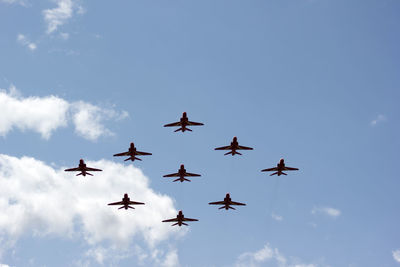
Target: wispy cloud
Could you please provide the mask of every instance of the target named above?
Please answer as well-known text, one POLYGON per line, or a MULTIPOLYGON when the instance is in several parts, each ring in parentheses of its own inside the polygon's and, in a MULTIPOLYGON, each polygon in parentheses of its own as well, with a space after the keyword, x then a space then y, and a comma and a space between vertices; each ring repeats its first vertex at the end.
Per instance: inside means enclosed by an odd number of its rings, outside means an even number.
POLYGON ((400 249, 394 251, 392 251, 392 255, 395 261, 400 263, 400 249))
POLYGON ((22 6, 27 6, 27 0, 0 0, 0 3, 13 4, 18 4, 22 6))
POLYGON ((61 237, 65 240, 81 240, 91 247, 86 256, 93 259, 99 263, 105 263, 116 255, 120 249, 123 253, 117 256, 123 258, 132 248, 134 240, 143 240, 147 246, 145 252, 150 255, 157 254, 154 258, 149 257, 149 261, 161 261, 156 265, 174 266, 177 261, 177 252, 172 249, 162 249, 160 242, 184 235, 187 230, 171 228, 170 225, 161 223, 163 219, 175 216, 177 212, 175 208, 171 197, 155 192, 150 186, 149 179, 137 168, 131 165, 125 165, 106 160, 88 161, 88 165, 94 167, 101 167, 104 171, 96 174, 95 178, 84 178, 63 171, 64 168, 55 168, 39 160, 29 157, 19 158, 0 154, 0 187, 3 191, 0 195, 0 214, 8 214, 0 217, 0 248, 7 244, 11 244, 11 249, 21 237, 27 234, 39 238, 44 236, 61 237), (147 203, 133 211, 118 210, 115 206, 107 206, 107 203, 120 200, 124 193, 129 193, 131 199, 147 203))
POLYGON ((276 248, 271 247, 270 244, 267 243, 263 248, 255 252, 246 252, 240 255, 237 259, 235 266, 238 267, 250 267, 267 266, 290 267, 309 267, 328 266, 324 264, 307 264, 303 263, 296 258, 291 257, 287 258, 276 248))
POLYGON ((120 120, 127 117, 128 113, 124 111, 120 112, 110 108, 104 108, 82 101, 71 102, 56 96, 36 97, 38 96, 23 97, 14 86, 10 86, 9 90, 0 90, 0 120, 0 135, 5 136, 15 128, 22 130, 22 131, 29 130, 37 132, 41 134, 43 138, 48 139, 54 131, 60 128, 68 126, 72 122, 78 135, 88 140, 95 141, 100 137, 113 135, 113 132, 104 125, 104 122, 108 120, 120 120))
POLYGON ((56 31, 61 26, 65 24, 70 19, 71 19, 74 14, 85 14, 85 9, 75 1, 71 0, 55 0, 57 6, 53 8, 43 10, 44 19, 47 24, 47 29, 46 31, 48 35, 56 31))
POLYGON ((371 127, 372 126, 376 126, 378 124, 387 120, 386 116, 385 116, 381 114, 379 115, 378 115, 375 119, 370 122, 371 127))
POLYGON ((336 218, 341 215, 341 211, 338 209, 337 209, 330 207, 314 207, 311 211, 312 214, 322 214, 326 215, 330 217, 336 218))
POLYGON ((273 213, 272 212, 271 216, 274 220, 278 221, 282 221, 283 219, 284 218, 280 215, 273 213))
POLYGON ((22 34, 18 34, 17 37, 17 42, 21 45, 27 47, 29 50, 33 51, 37 49, 37 45, 29 40, 26 36, 22 34))

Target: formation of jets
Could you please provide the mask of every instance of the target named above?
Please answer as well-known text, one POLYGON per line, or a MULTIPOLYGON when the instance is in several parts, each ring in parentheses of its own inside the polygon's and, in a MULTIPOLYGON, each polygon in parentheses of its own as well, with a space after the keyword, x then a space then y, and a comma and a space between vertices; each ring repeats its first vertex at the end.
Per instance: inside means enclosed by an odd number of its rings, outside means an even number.
MULTIPOLYGON (((186 112, 183 112, 179 122, 176 122, 164 125, 164 127, 180 127, 173 132, 183 131, 181 132, 189 131, 193 131, 187 127, 190 126, 200 126, 204 125, 203 123, 190 121, 189 120, 186 112)), ((216 148, 213 150, 230 150, 223 155, 243 155, 237 150, 253 150, 253 148, 240 145, 235 135, 230 145, 216 148)), ((138 151, 133 143, 130 143, 130 146, 127 152, 118 153, 113 155, 114 157, 122 156, 129 157, 124 160, 125 161, 131 160, 132 161, 138 160, 143 160, 136 156, 141 156, 152 155, 152 153, 138 151)), ((164 175, 163 177, 179 177, 172 182, 178 181, 183 182, 185 181, 190 182, 191 180, 184 177, 198 177, 202 175, 198 174, 192 173, 186 171, 183 163, 176 173, 164 175)), ((278 175, 288 175, 283 171, 292 171, 299 170, 298 168, 288 167, 285 164, 284 159, 280 159, 280 160, 276 167, 260 170, 263 172, 267 172, 272 171, 273 173, 269 176, 278 175)), ((233 206, 243 206, 247 205, 244 203, 232 201, 229 193, 227 193, 223 201, 210 202, 209 205, 217 205, 222 206, 217 209, 223 209, 227 210, 231 209, 236 210, 233 206)), ((121 201, 110 203, 108 205, 113 205, 122 206, 117 209, 134 209, 133 205, 145 205, 145 203, 133 201, 131 201, 127 193, 125 193, 121 201)), ((87 175, 94 176, 87 171, 103 171, 99 169, 87 167, 83 159, 80 159, 79 166, 76 168, 65 169, 65 171, 70 172, 70 171, 79 172, 77 176, 81 175, 85 176, 87 175)), ((179 225, 177 226, 188 225, 186 222, 199 220, 195 219, 184 217, 183 212, 180 210, 175 218, 164 220, 161 222, 176 222, 171 226, 179 225)))

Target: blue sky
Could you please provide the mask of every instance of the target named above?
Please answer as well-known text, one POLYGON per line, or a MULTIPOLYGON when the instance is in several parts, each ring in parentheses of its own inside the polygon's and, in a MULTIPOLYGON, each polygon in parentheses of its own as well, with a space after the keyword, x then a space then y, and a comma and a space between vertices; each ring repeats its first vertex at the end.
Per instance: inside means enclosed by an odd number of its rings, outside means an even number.
POLYGON ((371 1, 294 0, 290 1, 192 1, 119 1, 41 0, 0 0, 0 258, 0 266, 164 266, 352 266, 398 266, 400 262, 400 234, 398 226, 399 181, 397 171, 399 165, 400 63, 399 47, 400 3, 395 0, 371 1), (161 125, 178 120, 185 110, 191 120, 203 122, 206 126, 193 128, 194 132, 176 133, 161 125), (82 157, 93 167, 103 168, 105 172, 83 179, 62 171, 66 167, 74 167, 82 157), (127 149, 131 141, 141 150, 154 153, 140 162, 128 163, 111 156, 127 149), (202 178, 193 178, 191 183, 173 183, 161 175, 176 171, 182 163, 189 171, 202 174, 202 178), (254 147, 254 151, 245 151, 242 156, 225 156, 213 147, 228 145, 234 135, 242 145, 254 147), (105 205, 109 202, 118 201, 126 191, 132 199, 147 202, 133 211, 119 211, 105 205), (269 176, 259 170, 275 166, 282 157, 288 166, 301 168, 285 177, 269 176), (188 227, 174 228, 160 221, 175 216, 179 209, 187 216, 200 219, 188 227), (207 202, 222 200, 229 191, 233 200, 248 203, 234 211, 218 210, 207 202))

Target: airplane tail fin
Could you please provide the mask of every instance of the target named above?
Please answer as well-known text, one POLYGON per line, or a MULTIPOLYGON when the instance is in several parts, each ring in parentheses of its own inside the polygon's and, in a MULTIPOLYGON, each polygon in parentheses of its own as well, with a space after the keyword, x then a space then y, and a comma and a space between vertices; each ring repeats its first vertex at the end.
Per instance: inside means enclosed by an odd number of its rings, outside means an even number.
POLYGON ((134 159, 141 161, 143 160, 137 157, 134 157, 134 159))
POLYGON ((188 226, 188 224, 182 222, 182 224, 188 226))
POLYGON ((175 223, 170 226, 173 226, 178 225, 180 223, 175 223))
POLYGON ((286 173, 282 172, 280 173, 283 175, 288 175, 286 173))
POLYGON ((273 173, 269 175, 272 176, 278 174, 278 172, 275 172, 273 173))
POLYGON ((174 180, 172 181, 174 182, 179 181, 181 179, 179 178, 174 180))
POLYGON ((191 182, 191 180, 184 178, 182 179, 185 181, 191 182))
POLYGON ((128 208, 132 209, 136 209, 134 207, 130 206, 128 206, 128 208))
POLYGON ((186 130, 191 131, 193 131, 191 129, 187 128, 186 129, 186 130))
POLYGON ((124 161, 132 160, 132 157, 125 159, 124 161))
POLYGON ((230 206, 227 207, 230 209, 236 210, 236 209, 230 206))
POLYGON ((93 174, 86 172, 87 175, 93 176, 93 174))
POLYGON ((117 209, 123 209, 125 207, 123 206, 119 208, 117 209))
POLYGON ((83 175, 82 171, 81 173, 79 173, 75 176, 83 175))
POLYGON ((233 151, 230 151, 226 153, 223 155, 227 155, 232 154, 233 156, 233 151))
POLYGON ((175 132, 182 131, 183 133, 183 128, 179 128, 174 131, 175 132))
POLYGON ((235 154, 242 155, 241 153, 236 151, 235 154))
POLYGON ((224 206, 223 206, 218 209, 224 209, 226 207, 224 206))

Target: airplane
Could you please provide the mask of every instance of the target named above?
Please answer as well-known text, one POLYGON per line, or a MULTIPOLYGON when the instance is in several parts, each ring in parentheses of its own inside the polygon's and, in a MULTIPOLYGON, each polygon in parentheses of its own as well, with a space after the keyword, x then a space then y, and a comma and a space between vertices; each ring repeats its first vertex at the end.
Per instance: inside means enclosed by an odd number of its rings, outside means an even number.
POLYGON ((129 208, 133 209, 135 208, 129 205, 144 205, 145 203, 140 202, 130 201, 130 198, 129 198, 127 193, 125 193, 123 199, 122 197, 122 201, 118 202, 110 203, 107 205, 124 205, 121 207, 117 209, 120 209, 125 208, 126 211, 129 208))
POLYGON ((232 154, 233 157, 235 154, 242 155, 242 154, 236 151, 239 150, 252 150, 254 149, 250 147, 240 146, 237 140, 237 137, 235 136, 232 141, 230 145, 229 146, 219 147, 214 149, 217 150, 231 150, 231 151, 224 154, 225 155, 232 154))
POLYGON ((93 174, 87 172, 90 171, 101 171, 103 170, 99 169, 87 167, 83 159, 80 159, 79 164, 80 165, 76 168, 66 169, 63 171, 68 171, 66 172, 73 171, 77 171, 81 172, 76 175, 77 176, 81 175, 85 176, 88 175, 93 176, 93 174))
POLYGON ((211 202, 210 201, 209 205, 224 205, 218 209, 222 209, 225 208, 226 210, 230 209, 237 210, 229 205, 238 205, 245 206, 246 204, 238 202, 235 202, 231 201, 230 194, 228 193, 227 192, 226 196, 223 201, 211 202))
POLYGON ((126 159, 123 161, 127 161, 129 160, 133 161, 136 159, 141 161, 141 159, 136 157, 137 156, 152 155, 152 153, 137 151, 135 146, 134 145, 133 141, 131 144, 130 142, 130 147, 128 151, 120 153, 112 155, 115 156, 128 156, 130 157, 126 159))
POLYGON ((186 181, 190 182, 192 181, 183 177, 197 177, 201 176, 200 174, 188 173, 184 167, 184 164, 181 164, 180 168, 177 173, 168 174, 163 176, 164 177, 180 177, 172 182, 180 181, 181 182, 186 181))
POLYGON ((278 176, 283 175, 288 175, 282 171, 290 171, 299 170, 298 168, 288 167, 285 166, 284 159, 282 158, 277 165, 277 167, 270 168, 261 170, 261 172, 271 171, 275 171, 274 173, 270 174, 270 176, 275 175, 277 174, 278 176))
POLYGON ((176 225, 180 226, 184 225, 188 226, 189 225, 183 222, 184 221, 198 221, 197 219, 185 218, 182 212, 183 211, 179 211, 178 216, 177 214, 176 218, 164 220, 161 222, 177 222, 173 224, 170 226, 174 226, 176 225))
POLYGON ((181 127, 177 129, 173 132, 183 131, 181 132, 189 131, 193 131, 190 129, 186 127, 189 126, 200 126, 205 125, 202 123, 189 121, 186 112, 183 112, 182 116, 179 122, 176 122, 164 125, 164 127, 176 127, 174 126, 181 127))

